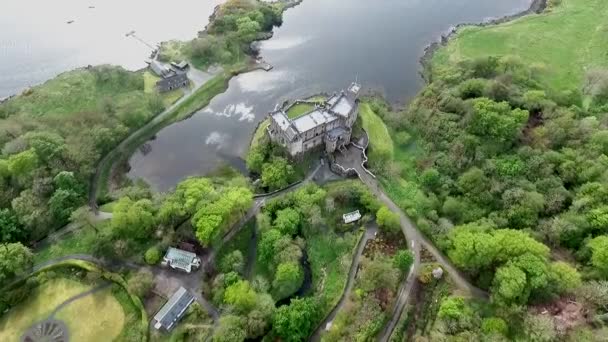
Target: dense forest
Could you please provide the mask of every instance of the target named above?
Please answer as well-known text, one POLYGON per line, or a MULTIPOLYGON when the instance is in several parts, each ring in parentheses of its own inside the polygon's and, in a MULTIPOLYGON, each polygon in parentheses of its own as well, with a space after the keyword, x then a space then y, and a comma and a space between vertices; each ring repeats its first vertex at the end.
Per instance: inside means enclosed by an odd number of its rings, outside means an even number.
MULTIPOLYGON (((400 202, 417 221, 418 227, 448 255, 454 264, 467 273, 478 286, 490 292, 493 317, 509 324, 507 329, 481 329, 480 309, 476 311, 451 296, 441 306, 440 315, 446 316, 439 338, 474 336, 496 332, 504 337, 549 341, 556 337, 552 322, 546 323, 547 317, 521 314, 526 305, 541 305, 568 296, 586 304, 588 311, 587 322, 601 328, 605 319, 608 260, 608 212, 606 205, 608 186, 606 167, 608 160, 608 133, 604 115, 608 98, 608 79, 603 71, 589 71, 583 93, 575 91, 554 92, 547 90, 537 78, 537 72, 514 57, 485 57, 462 62, 434 74, 432 80, 405 112, 392 112, 378 105, 377 110, 397 133, 409 131, 416 139, 418 153, 415 162, 416 176, 412 177, 398 161, 379 170, 387 177, 408 178, 422 190, 415 203, 404 201, 400 202), (524 334, 539 334, 538 339, 524 334)), ((593 334, 575 326, 558 333, 593 334)))

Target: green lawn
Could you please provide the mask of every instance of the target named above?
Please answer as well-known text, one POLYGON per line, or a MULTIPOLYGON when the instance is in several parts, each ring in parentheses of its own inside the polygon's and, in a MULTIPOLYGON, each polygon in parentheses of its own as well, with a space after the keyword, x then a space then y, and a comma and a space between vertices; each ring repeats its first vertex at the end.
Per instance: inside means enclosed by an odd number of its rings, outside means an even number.
POLYGON ((293 119, 294 118, 298 117, 310 111, 314 108, 314 105, 307 103, 300 103, 292 106, 286 113, 288 117, 293 119))
MULTIPOLYGON (((113 296, 110 287, 80 299, 64 307, 54 317, 63 321, 68 325, 70 340, 77 341, 111 341, 121 333, 125 320, 125 315, 120 304, 113 296)), ((0 319, 0 341, 18 341, 20 337, 33 323, 46 318, 56 307, 69 298, 88 290, 92 287, 70 279, 60 278, 51 280, 36 288, 28 299, 4 314, 0 319)))
POLYGON ((542 79, 547 85, 556 90, 579 89, 587 69, 608 66, 608 20, 608 0, 562 0, 562 4, 542 14, 523 17, 514 21, 495 26, 462 28, 446 47, 439 49, 432 59, 433 72, 440 72, 443 67, 451 63, 466 59, 491 55, 499 56, 516 55, 530 65, 540 65, 543 71, 542 79))
POLYGON ((381 118, 372 110, 368 103, 361 103, 359 107, 359 114, 362 120, 362 125, 368 134, 370 143, 370 158, 373 158, 375 153, 390 158, 394 155, 394 149, 393 142, 388 129, 381 118))

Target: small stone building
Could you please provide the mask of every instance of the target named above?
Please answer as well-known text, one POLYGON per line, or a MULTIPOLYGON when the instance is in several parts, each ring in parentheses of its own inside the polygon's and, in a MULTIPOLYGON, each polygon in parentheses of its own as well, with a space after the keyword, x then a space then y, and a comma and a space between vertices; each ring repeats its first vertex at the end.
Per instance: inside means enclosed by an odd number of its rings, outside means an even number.
POLYGON ((178 68, 183 65, 179 63, 178 67, 171 68, 162 63, 155 59, 153 59, 149 64, 150 69, 158 76, 162 79, 156 82, 156 87, 159 92, 166 92, 188 86, 189 80, 186 72, 187 64, 184 64, 183 69, 178 68))
POLYGON ((271 140, 285 147, 289 152, 291 156, 297 156, 314 149, 324 144, 326 153, 332 153, 336 150, 344 147, 351 142, 352 127, 358 117, 358 96, 361 86, 356 83, 352 83, 347 90, 331 96, 323 103, 312 103, 315 107, 310 111, 292 119, 288 118, 287 112, 291 106, 302 103, 307 103, 307 101, 296 101, 290 106, 269 113, 270 123, 268 130, 271 140))
POLYGON ((188 86, 189 80, 186 73, 175 73, 172 75, 167 77, 160 80, 155 84, 159 92, 166 92, 184 87, 188 86))

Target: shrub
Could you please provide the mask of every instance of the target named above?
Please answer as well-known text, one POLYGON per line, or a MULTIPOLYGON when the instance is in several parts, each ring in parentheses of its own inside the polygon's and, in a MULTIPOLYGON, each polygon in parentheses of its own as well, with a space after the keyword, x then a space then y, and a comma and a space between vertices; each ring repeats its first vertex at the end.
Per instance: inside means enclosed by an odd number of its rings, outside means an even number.
POLYGON ((377 222, 381 229, 388 233, 394 234, 399 232, 400 228, 400 220, 399 215, 392 212, 386 206, 382 206, 377 212, 376 217, 377 222))
POLYGON ((149 265, 153 265, 157 264, 160 260, 161 256, 160 252, 157 247, 150 247, 145 253, 144 258, 145 262, 149 264, 149 265))
POLYGON ((483 333, 490 335, 498 333, 498 334, 505 335, 508 331, 508 327, 506 323, 503 319, 496 317, 491 317, 483 320, 481 328, 483 333))

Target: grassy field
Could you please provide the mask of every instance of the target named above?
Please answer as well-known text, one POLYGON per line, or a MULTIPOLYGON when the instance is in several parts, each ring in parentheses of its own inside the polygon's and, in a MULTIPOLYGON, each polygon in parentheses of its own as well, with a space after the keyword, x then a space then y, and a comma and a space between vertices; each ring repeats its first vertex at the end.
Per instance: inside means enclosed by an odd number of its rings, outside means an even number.
MULTIPOLYGON (((55 318, 64 321, 69 329, 70 339, 74 341, 110 341, 119 335, 124 325, 125 316, 120 304, 112 295, 110 287, 80 299, 68 305, 57 312, 55 318)), ((73 280, 63 279, 53 279, 36 289, 27 300, 3 315, 0 321, 0 341, 18 341, 20 337, 33 323, 46 318, 60 304, 71 297, 93 288, 73 280)))
POLYGON ((370 158, 373 158, 375 154, 392 157, 394 153, 394 149, 393 142, 388 129, 382 120, 371 108, 368 103, 361 103, 359 107, 359 114, 362 120, 362 125, 369 135, 370 147, 370 158))
POLYGON ((539 65, 542 71, 542 78, 547 85, 556 90, 579 89, 586 70, 596 67, 608 67, 608 20, 608 0, 562 0, 560 5, 542 14, 523 17, 514 21, 495 26, 463 28, 445 47, 438 50, 432 60, 433 72, 439 72, 445 65, 465 59, 493 55, 497 56, 516 55, 530 65, 539 65))

